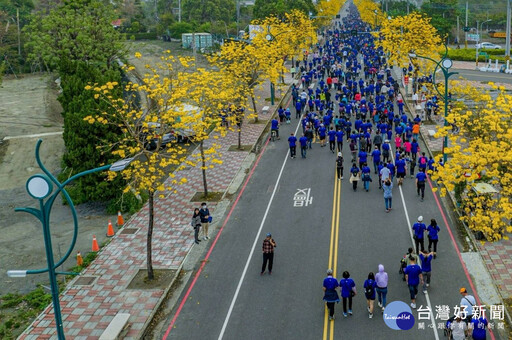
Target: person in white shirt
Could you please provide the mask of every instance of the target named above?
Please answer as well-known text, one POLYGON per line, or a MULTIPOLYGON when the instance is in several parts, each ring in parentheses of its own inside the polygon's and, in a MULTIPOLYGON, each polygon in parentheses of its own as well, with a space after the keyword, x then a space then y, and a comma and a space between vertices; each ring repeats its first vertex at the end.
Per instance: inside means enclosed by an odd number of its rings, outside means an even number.
POLYGON ((461 314, 458 314, 453 322, 451 323, 450 328, 452 331, 452 339, 455 340, 462 340, 466 339, 467 331, 467 325, 462 319, 460 315, 461 314))
POLYGON ((466 312, 466 316, 465 320, 470 323, 473 313, 473 306, 476 305, 476 301, 474 297, 473 296, 468 294, 466 288, 462 287, 459 291, 462 296, 462 298, 460 304, 461 310, 463 310, 466 312), (464 305, 465 309, 462 309, 464 305))

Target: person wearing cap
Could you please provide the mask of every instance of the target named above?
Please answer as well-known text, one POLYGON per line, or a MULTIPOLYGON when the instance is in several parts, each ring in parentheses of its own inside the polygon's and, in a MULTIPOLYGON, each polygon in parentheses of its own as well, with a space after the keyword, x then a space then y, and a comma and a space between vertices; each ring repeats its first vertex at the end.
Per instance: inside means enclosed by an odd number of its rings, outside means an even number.
POLYGON ((423 222, 423 216, 419 216, 417 222, 412 227, 412 229, 414 233, 413 237, 415 242, 416 253, 419 254, 420 250, 419 246, 421 246, 421 252, 425 251, 424 250, 424 233, 426 229, 426 225, 423 222))
POLYGON ((335 303, 339 303, 340 299, 337 290, 339 286, 337 279, 333 277, 333 270, 328 268, 327 273, 327 277, 324 279, 323 284, 324 297, 323 299, 326 303, 327 307, 329 311, 329 320, 334 320, 334 315, 335 303))
POLYGON ((268 261, 268 265, 269 275, 273 274, 272 273, 273 264, 274 252, 274 248, 276 247, 276 243, 273 239, 271 233, 267 233, 265 239, 264 239, 262 248, 263 254, 263 261, 261 273, 262 276, 265 272, 267 265, 268 261))
POLYGON ((467 328, 467 324, 463 321, 461 316, 460 313, 459 313, 451 324, 450 328, 452 332, 452 339, 455 340, 464 340, 468 334, 467 328))
POLYGON ((336 160, 336 164, 337 176, 338 180, 342 180, 343 178, 343 159, 341 151, 340 153, 339 151, 336 160))
POLYGON ((465 311, 466 316, 465 320, 466 322, 470 322, 472 318, 473 314, 473 308, 476 304, 476 300, 475 300, 474 296, 468 294, 468 293, 465 287, 461 287, 459 291, 462 297, 461 299, 460 306, 461 310, 465 311))

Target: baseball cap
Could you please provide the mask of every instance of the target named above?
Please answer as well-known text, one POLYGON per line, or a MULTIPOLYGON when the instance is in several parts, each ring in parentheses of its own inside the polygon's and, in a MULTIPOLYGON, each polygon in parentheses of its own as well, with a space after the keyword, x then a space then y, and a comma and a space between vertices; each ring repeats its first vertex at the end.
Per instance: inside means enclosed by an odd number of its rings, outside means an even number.
POLYGON ((418 219, 419 222, 422 222, 423 220, 423 216, 419 216, 418 219))
POLYGON ((340 152, 338 152, 338 156, 342 156, 342 153, 340 152))
POLYGON ((467 293, 467 291, 465 287, 461 287, 459 291, 461 293, 467 293))
POLYGON ((332 269, 328 269, 327 271, 327 275, 332 275, 333 274, 333 270, 332 269))
POLYGON ((266 235, 267 237, 271 237, 271 233, 267 233, 266 235))

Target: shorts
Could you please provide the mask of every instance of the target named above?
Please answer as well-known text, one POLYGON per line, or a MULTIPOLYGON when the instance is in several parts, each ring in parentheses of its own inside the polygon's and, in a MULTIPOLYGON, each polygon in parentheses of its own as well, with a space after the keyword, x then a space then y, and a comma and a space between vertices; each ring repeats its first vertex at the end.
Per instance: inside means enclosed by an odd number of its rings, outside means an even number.
POLYGON ((322 141, 326 139, 326 137, 325 136, 321 137, 323 136, 320 136, 320 140, 322 141))
POLYGON ((399 178, 404 178, 405 176, 405 172, 397 172, 397 173, 396 177, 399 178))

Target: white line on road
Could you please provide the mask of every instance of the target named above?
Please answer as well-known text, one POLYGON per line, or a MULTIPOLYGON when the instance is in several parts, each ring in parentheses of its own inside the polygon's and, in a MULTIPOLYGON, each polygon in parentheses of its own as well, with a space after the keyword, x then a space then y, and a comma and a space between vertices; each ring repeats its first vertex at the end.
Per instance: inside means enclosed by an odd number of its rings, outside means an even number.
MULTIPOLYGON (((284 168, 288 159, 289 149, 286 154, 271 196, 270 198, 262 220, 255 238, 250 252, 240 279, 236 289, 227 314, 220 333, 218 339, 219 340, 223 339, 224 334, 235 304, 243 282, 247 272, 249 265, 254 253, 256 245, 259 241, 260 235, 264 225, 270 208, 279 184, 284 168)), ((294 134, 296 135, 298 130, 301 125, 301 121, 300 118, 294 134)))
MULTIPOLYGON (((414 250, 415 244, 411 227, 411 223, 405 201, 402 189, 402 187, 397 185, 399 189, 400 194, 407 222, 408 229, 413 247, 414 250)), ((429 297, 428 292, 424 293, 427 303, 427 304, 430 310, 430 317, 432 324, 432 328, 434 332, 435 338, 437 340, 439 340, 439 337, 435 322, 434 315, 431 303, 429 297)), ((391 151, 391 157, 394 163, 395 161, 393 153, 391 151)))

